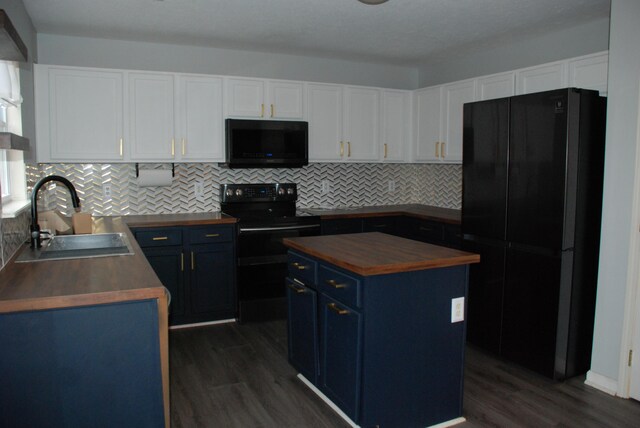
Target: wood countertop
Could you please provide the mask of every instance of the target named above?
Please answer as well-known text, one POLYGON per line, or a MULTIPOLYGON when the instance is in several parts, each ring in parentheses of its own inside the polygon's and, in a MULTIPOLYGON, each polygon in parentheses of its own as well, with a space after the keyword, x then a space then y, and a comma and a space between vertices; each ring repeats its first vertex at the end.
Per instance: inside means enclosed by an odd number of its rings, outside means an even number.
POLYGON ((155 215, 111 217, 94 217, 93 222, 93 233, 123 232, 128 236, 134 255, 129 255, 76 259, 41 261, 26 263, 15 263, 16 256, 22 251, 29 251, 26 243, 12 258, 0 272, 0 313, 82 306, 144 299, 165 298, 166 290, 147 261, 131 232, 128 226, 148 227, 236 223, 237 219, 218 213, 198 214, 155 215))
POLYGON ((367 276, 439 268, 474 263, 479 263, 480 255, 429 244, 377 232, 364 233, 307 237, 287 238, 283 240, 284 245, 363 276, 367 276))
POLYGON ((301 210, 305 211, 311 214, 318 215, 324 220, 346 218, 356 218, 401 215, 453 224, 461 224, 461 210, 418 204, 402 204, 400 205, 366 206, 362 207, 326 209, 322 208, 302 208, 301 210))

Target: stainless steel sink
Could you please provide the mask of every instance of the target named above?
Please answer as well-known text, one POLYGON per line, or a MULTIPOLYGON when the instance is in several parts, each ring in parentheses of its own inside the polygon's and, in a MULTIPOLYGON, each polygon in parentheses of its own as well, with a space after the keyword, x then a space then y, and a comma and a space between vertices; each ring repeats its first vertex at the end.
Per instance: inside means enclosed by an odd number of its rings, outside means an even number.
POLYGON ((49 260, 88 258, 102 257, 124 255, 134 255, 127 237, 124 233, 105 233, 103 234, 73 235, 59 235, 53 237, 38 250, 34 250, 30 248, 25 248, 15 261, 17 262, 29 262, 49 260))

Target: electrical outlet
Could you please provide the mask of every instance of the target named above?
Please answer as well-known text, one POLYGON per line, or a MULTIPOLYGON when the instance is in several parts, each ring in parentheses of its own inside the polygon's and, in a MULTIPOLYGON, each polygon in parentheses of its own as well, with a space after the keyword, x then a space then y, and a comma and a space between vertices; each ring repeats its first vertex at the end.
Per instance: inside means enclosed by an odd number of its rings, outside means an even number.
POLYGON ((388 192, 394 192, 396 187, 396 185, 395 180, 388 180, 388 192))
POLYGON ((322 180, 321 183, 321 192, 322 194, 326 194, 330 193, 331 189, 331 188, 330 184, 328 180, 322 180))
POLYGON ((451 323, 454 323, 464 321, 464 297, 459 297, 451 299, 451 323))
POLYGON ((107 200, 112 198, 111 186, 112 185, 104 183, 106 184, 103 184, 102 189, 103 199, 107 200))
POLYGON ((194 184, 194 191, 195 197, 199 199, 204 198, 204 182, 202 181, 196 181, 194 184))

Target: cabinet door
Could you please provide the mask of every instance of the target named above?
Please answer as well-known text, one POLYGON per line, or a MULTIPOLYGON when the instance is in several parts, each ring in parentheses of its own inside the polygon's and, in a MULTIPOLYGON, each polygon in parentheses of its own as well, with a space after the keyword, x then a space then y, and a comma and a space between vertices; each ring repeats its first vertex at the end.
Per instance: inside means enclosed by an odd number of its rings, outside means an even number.
POLYGON ((265 103, 264 99, 265 89, 265 84, 263 80, 257 79, 227 78, 226 82, 227 116, 231 117, 250 118, 261 118, 265 117, 265 103))
POLYGON ((515 95, 515 72, 508 72, 479 78, 477 82, 477 89, 476 100, 487 100, 508 97, 515 95))
POLYGON ((443 86, 443 99, 442 112, 443 112, 441 128, 443 131, 443 138, 440 149, 440 154, 443 161, 454 162, 462 162, 463 118, 463 104, 475 101, 475 80, 470 80, 443 86))
POLYGON ((362 315, 352 309, 321 293, 320 298, 320 359, 320 389, 342 410, 353 420, 357 422, 359 406, 361 385, 362 337, 362 315))
POLYGON ((235 269, 233 249, 232 245, 192 245, 190 249, 190 271, 189 294, 191 314, 214 313, 222 317, 233 317, 235 313, 235 290, 234 275, 235 269))
POLYGON ((36 93, 38 161, 123 161, 121 142, 123 137, 123 73, 110 71, 69 69, 65 68, 35 66, 36 93))
POLYGON ((419 90, 415 92, 414 98, 415 108, 415 161, 440 161, 440 147, 441 135, 440 131, 441 121, 441 110, 442 88, 439 86, 419 90))
POLYGON ((181 317, 185 314, 184 297, 184 275, 183 271, 184 265, 182 246, 168 246, 166 247, 154 247, 144 248, 143 252, 149 263, 162 283, 169 291, 171 295, 171 301, 169 311, 169 316, 170 324, 174 323, 176 319, 181 317))
POLYGON ((608 53, 596 54, 574 60, 569 61, 569 86, 573 87, 598 90, 602 96, 606 96, 607 92, 608 84, 607 80, 608 76, 608 53))
POLYGON ((562 88, 567 87, 566 68, 565 63, 560 62, 528 68, 518 71, 516 75, 517 95, 533 93, 562 88))
POLYGON ((365 161, 378 160, 379 132, 380 90, 371 88, 350 87, 346 87, 344 94, 344 106, 345 110, 344 123, 344 130, 343 134, 346 141, 346 159, 356 161, 365 161))
POLYGON ((294 280, 287 279, 288 325, 288 354, 289 362, 306 378, 313 383, 317 383, 318 361, 317 293, 313 290, 294 280))
POLYGON ((404 91, 382 90, 381 128, 382 143, 381 152, 381 160, 389 162, 402 162, 406 161, 406 155, 409 150, 410 138, 411 107, 410 106, 410 92, 404 91))
POLYGON ((340 160, 346 153, 342 137, 343 105, 342 95, 343 91, 341 86, 337 85, 313 84, 307 84, 307 114, 309 125, 309 161, 331 161, 340 160))
POLYGON ((222 94, 222 78, 183 75, 178 77, 178 131, 179 143, 177 148, 178 158, 184 161, 224 161, 222 94))
POLYGON ((389 216, 384 216, 382 217, 371 217, 363 219, 363 232, 378 232, 396 235, 398 234, 398 225, 401 221, 401 217, 389 216))
POLYGON ((164 160, 173 160, 175 155, 174 110, 174 80, 173 75, 165 74, 141 73, 129 73, 129 113, 130 117, 129 132, 130 159, 143 161, 164 160))
POLYGON ((303 119, 303 83, 297 82, 269 81, 267 85, 267 89, 269 104, 269 117, 276 119, 295 119, 299 120, 303 119))

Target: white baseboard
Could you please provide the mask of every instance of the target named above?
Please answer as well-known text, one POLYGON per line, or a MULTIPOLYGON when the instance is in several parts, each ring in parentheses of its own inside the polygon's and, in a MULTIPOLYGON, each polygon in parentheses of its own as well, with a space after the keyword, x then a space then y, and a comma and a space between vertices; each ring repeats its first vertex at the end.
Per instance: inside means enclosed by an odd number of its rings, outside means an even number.
POLYGON ((170 330, 175 330, 187 328, 198 327, 212 325, 229 323, 236 322, 236 320, 234 319, 228 319, 224 320, 221 320, 205 322, 197 323, 187 324, 172 326, 169 327, 170 330))
POLYGON ((587 373, 586 377, 585 384, 604 392, 613 396, 617 396, 618 383, 616 380, 612 379, 600 374, 594 372, 590 370, 587 373))
MULTIPOLYGON (((302 375, 298 373, 297 377, 308 387, 320 398, 328 405, 342 418, 353 428, 361 428, 356 424, 325 395, 314 385, 302 375)), ((465 417, 460 417, 447 421, 428 427, 429 428, 444 428, 456 425, 466 421, 465 417)))

